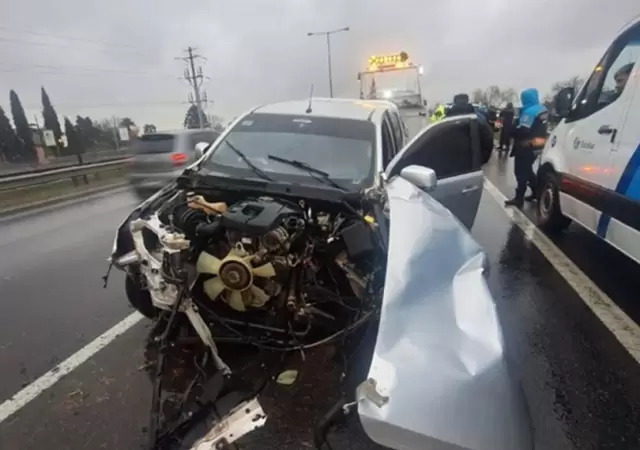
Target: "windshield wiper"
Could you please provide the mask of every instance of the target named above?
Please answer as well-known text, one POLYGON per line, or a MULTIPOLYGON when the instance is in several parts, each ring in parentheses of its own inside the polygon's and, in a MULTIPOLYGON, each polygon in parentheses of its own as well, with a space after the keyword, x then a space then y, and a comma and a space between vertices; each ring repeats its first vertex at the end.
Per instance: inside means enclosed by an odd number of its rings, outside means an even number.
MULTIPOLYGON (((268 159, 280 162, 306 171, 313 176, 314 174, 319 176, 321 181, 322 180, 336 188, 343 191, 347 191, 347 189, 340 185, 330 178, 328 173, 309 165, 310 164, 297 160, 292 160, 269 154, 268 159)), ((314 178, 318 179, 315 175, 314 178)))
POLYGON ((257 175, 261 178, 270 181, 274 180, 270 177, 263 171, 254 164, 243 152, 238 149, 227 140, 225 140, 226 145, 239 157, 243 160, 248 167, 257 175))

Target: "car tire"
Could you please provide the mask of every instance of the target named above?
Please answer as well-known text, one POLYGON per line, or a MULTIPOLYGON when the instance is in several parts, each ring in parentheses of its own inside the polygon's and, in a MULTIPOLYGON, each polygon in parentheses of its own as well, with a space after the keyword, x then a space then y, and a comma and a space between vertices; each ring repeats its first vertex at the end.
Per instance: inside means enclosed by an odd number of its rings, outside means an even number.
POLYGON ((125 292, 130 305, 144 316, 150 319, 155 319, 157 316, 159 311, 153 304, 149 291, 141 289, 140 276, 139 272, 134 274, 127 274, 125 281, 125 292))
POLYGON ((571 220, 562 214, 559 199, 559 191, 556 173, 548 171, 541 178, 536 207, 537 223, 540 228, 546 231, 555 233, 563 231, 571 224, 571 220))

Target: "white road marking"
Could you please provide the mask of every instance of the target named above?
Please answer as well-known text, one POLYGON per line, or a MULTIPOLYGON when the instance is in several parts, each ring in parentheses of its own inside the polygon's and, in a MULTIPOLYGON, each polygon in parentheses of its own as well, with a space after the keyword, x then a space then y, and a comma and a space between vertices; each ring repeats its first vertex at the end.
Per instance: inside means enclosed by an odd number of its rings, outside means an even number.
POLYGON ((575 291, 592 311, 612 333, 637 362, 640 362, 640 327, 630 318, 583 272, 521 211, 511 207, 505 207, 503 202, 508 199, 485 177, 485 188, 497 202, 514 224, 518 226, 524 233, 527 239, 531 241, 575 291))
POLYGON ((17 393, 11 398, 0 404, 0 424, 53 385, 63 377, 75 369, 136 324, 144 317, 136 311, 75 353, 17 393))

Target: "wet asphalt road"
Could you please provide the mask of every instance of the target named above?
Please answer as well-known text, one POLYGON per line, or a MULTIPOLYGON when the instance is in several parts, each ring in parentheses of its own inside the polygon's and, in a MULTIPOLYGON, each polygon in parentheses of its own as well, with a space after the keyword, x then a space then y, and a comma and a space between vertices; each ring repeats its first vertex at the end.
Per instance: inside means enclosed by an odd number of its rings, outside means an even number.
MULTIPOLYGON (((519 229, 512 225, 492 197, 485 192, 472 234, 486 250, 491 261, 489 283, 498 306, 511 370, 522 386, 529 403, 538 450, 640 449, 640 368, 519 229)), ((38 214, 0 222, 0 287, 2 307, 0 318, 0 402, 86 344, 130 313, 122 289, 122 277, 115 273, 107 290, 100 285, 116 226, 137 202, 125 191, 38 214)), ((148 331, 148 322, 140 323, 0 425, 0 450, 84 449, 139 449, 145 444, 151 388, 144 370, 143 341, 148 331)), ((313 419, 321 414, 335 395, 330 384, 336 374, 325 375, 313 367, 292 389, 271 388, 264 403, 272 417, 258 439, 253 439, 248 449, 270 448, 297 449, 312 448, 310 430, 313 419), (287 424, 283 417, 294 418, 287 424)), ((640 286, 640 268, 583 230, 572 226, 568 233, 554 242, 637 322, 640 318, 640 303, 632 301, 640 286)), ((332 444, 335 449, 377 449, 353 426, 334 435, 332 444)), ((508 196, 514 184, 508 164, 493 160, 487 168, 487 177, 508 196)))

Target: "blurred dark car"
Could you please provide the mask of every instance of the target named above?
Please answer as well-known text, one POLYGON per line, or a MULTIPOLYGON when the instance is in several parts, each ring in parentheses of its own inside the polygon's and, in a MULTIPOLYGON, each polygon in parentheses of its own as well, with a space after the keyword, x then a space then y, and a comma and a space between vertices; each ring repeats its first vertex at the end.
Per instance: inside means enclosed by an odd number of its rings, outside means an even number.
POLYGON ((195 148, 197 144, 202 143, 211 144, 219 137, 220 133, 210 129, 191 129, 187 130, 160 132, 145 134, 134 141, 132 148, 133 154, 132 168, 129 178, 130 184, 138 197, 145 199, 178 177, 186 167, 197 160, 195 148))

